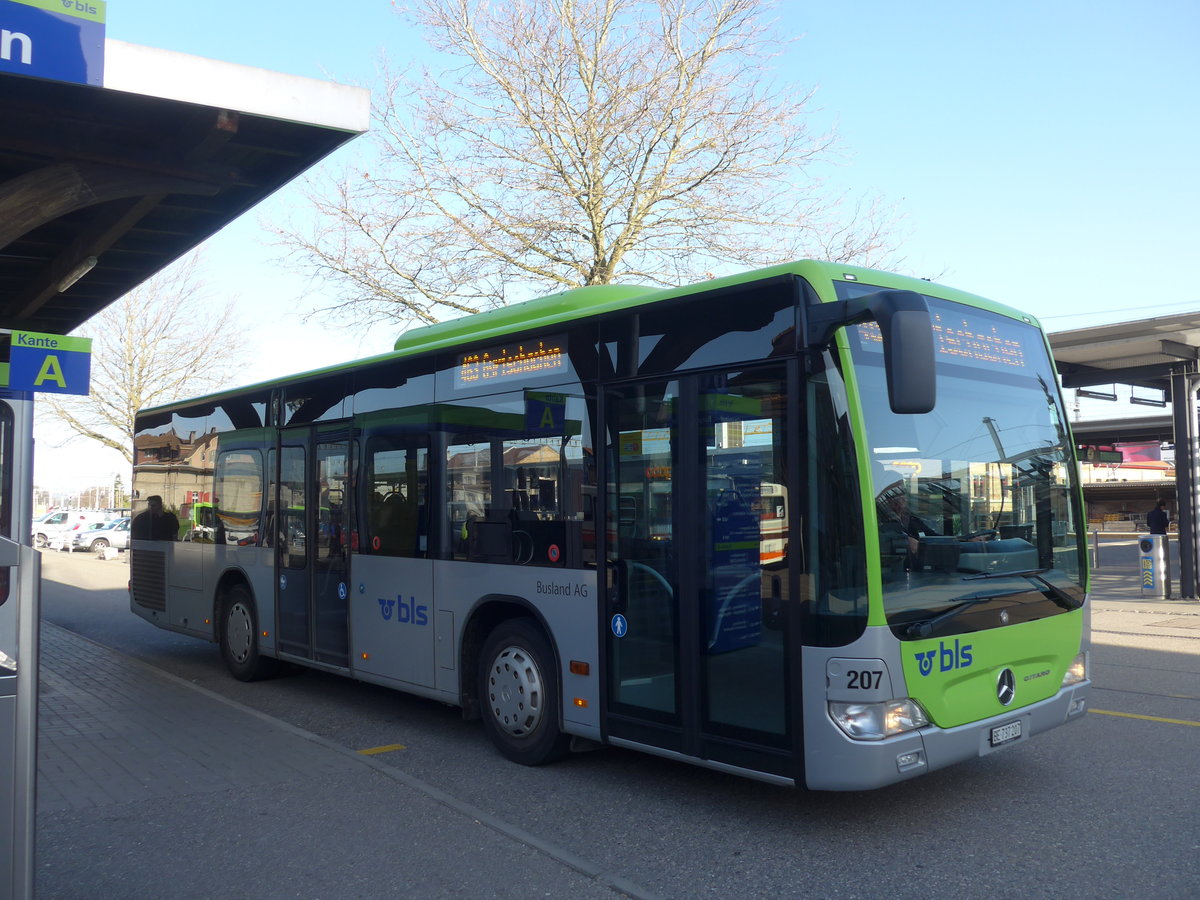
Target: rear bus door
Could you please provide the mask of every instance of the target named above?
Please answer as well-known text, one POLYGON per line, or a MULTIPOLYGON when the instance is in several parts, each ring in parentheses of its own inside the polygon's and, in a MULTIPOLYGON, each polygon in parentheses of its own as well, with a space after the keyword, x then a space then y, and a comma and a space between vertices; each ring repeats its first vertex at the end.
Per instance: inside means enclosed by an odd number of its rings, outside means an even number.
POLYGON ((281 652, 339 668, 348 668, 349 638, 349 544, 351 532, 350 444, 348 427, 295 427, 282 430, 278 450, 278 471, 271 490, 275 513, 278 635, 281 652))

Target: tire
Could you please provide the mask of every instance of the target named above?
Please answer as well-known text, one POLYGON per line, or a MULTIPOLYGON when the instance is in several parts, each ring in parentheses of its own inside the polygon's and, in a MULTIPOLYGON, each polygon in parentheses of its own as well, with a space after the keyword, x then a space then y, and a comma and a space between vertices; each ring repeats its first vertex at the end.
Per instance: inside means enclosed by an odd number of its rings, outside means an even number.
POLYGON ((109 547, 110 545, 108 540, 104 538, 98 538, 92 542, 89 548, 92 552, 99 553, 109 547))
POLYGON ((277 672, 277 660, 260 655, 258 644, 258 625, 255 605, 250 590, 243 585, 236 585, 226 593, 221 605, 220 622, 220 643, 222 655, 229 671, 239 681, 249 682, 271 677, 277 672))
POLYGON ((485 729, 496 748, 511 761, 529 766, 537 766, 561 759, 569 750, 569 738, 559 727, 559 692, 552 648, 540 627, 530 618, 517 618, 503 622, 489 635, 480 658, 478 686, 481 713, 485 729))
POLYGON ((47 547, 49 542, 47 536, 41 533, 37 533, 34 538, 34 544, 37 549, 43 549, 47 547))

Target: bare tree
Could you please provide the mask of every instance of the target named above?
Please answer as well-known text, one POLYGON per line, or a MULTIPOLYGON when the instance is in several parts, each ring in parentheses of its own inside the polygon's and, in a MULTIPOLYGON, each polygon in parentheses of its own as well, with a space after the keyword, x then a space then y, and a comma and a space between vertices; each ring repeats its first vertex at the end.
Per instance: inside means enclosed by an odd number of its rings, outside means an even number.
POLYGON ((245 348, 242 331, 234 326, 232 304, 212 306, 199 279, 197 258, 194 254, 140 286, 87 322, 79 332, 93 338, 90 394, 78 397, 47 394, 41 397, 52 416, 74 433, 121 452, 131 466, 135 419, 138 410, 226 386, 231 367, 245 348))
POLYGON ((891 251, 887 213, 876 204, 857 205, 843 221, 839 202, 825 193, 813 164, 830 159, 833 137, 809 130, 811 91, 771 81, 770 60, 784 48, 767 21, 771 0, 425 0, 407 15, 423 28, 431 45, 456 66, 448 71, 390 74, 374 110, 375 170, 350 169, 324 182, 309 182, 316 223, 274 228, 293 260, 340 290, 330 308, 359 321, 397 320, 422 324, 507 303, 510 291, 529 293, 622 281, 667 284, 690 280, 723 265, 755 266, 813 253, 843 261, 877 262, 891 251))

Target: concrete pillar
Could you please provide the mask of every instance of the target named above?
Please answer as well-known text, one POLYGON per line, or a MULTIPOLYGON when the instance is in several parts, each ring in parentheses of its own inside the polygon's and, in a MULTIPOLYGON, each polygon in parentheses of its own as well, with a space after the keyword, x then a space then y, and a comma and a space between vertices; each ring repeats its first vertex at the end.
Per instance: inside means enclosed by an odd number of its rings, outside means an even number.
POLYGON ((1186 600, 1197 600, 1197 521, 1200 510, 1197 501, 1197 458, 1199 450, 1196 401, 1196 374, 1180 371, 1171 375, 1172 410, 1175 442, 1175 460, 1178 506, 1178 533, 1180 556, 1180 597, 1186 600))

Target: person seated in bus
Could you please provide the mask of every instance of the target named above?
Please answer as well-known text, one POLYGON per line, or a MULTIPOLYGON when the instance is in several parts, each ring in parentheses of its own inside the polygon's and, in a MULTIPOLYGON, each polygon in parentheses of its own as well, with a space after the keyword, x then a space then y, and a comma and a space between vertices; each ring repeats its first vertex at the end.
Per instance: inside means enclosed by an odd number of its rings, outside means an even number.
POLYGON ((169 511, 165 510, 162 497, 157 494, 147 498, 147 508, 132 519, 130 530, 131 538, 135 540, 149 540, 176 541, 179 535, 179 523, 177 517, 169 511))
POLYGON ((898 482, 883 491, 876 497, 879 516, 881 550, 884 555, 904 554, 904 571, 914 571, 920 568, 918 558, 921 538, 938 534, 924 520, 913 514, 909 506, 908 496, 898 482))
POLYGON ((418 511, 416 501, 411 501, 400 491, 395 491, 384 500, 379 513, 377 534, 380 539, 380 550, 386 554, 407 557, 416 556, 418 525, 418 511))

